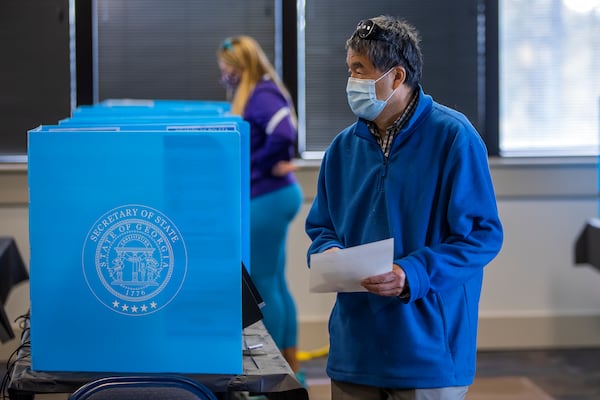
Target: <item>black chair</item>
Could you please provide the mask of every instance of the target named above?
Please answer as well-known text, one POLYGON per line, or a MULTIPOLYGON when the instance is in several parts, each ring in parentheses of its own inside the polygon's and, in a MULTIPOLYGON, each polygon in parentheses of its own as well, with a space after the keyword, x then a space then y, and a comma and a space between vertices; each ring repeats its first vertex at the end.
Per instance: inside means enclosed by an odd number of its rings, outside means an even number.
POLYGON ((204 385, 185 377, 176 375, 163 375, 157 376, 145 375, 143 376, 118 376, 102 378, 85 384, 69 396, 69 400, 217 400, 216 395, 204 385))

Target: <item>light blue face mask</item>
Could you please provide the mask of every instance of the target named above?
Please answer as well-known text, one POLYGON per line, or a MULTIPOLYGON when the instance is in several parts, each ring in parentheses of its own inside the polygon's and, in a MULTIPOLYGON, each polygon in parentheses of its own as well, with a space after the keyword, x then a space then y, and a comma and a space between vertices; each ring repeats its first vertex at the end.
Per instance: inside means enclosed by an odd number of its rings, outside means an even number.
POLYGON ((361 79, 349 77, 348 79, 346 91, 349 105, 354 114, 359 117, 371 121, 377 118, 387 104, 387 103, 394 93, 393 91, 388 98, 384 100, 377 99, 376 92, 376 83, 388 74, 394 68, 392 68, 376 80, 370 79, 361 79))

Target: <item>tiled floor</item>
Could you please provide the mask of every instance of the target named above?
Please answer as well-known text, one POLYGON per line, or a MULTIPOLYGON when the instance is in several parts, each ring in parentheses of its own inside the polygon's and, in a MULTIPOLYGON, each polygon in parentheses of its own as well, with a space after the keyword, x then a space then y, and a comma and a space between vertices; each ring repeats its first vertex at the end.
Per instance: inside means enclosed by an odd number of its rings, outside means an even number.
MULTIPOLYGON (((526 350, 512 351, 487 351, 479 353, 476 379, 467 396, 467 400, 600 400, 600 347, 590 349, 526 350)), ((329 387, 324 371, 326 358, 319 358, 301 363, 305 371, 311 400, 330 400, 329 387)))
MULTIPOLYGON (((487 351, 478 353, 478 366, 476 379, 467 396, 467 400, 600 400, 600 348, 570 349, 502 351, 487 351)), ((310 400, 330 400, 329 381, 325 374, 326 357, 320 357, 301 363, 309 386, 310 400)), ((66 400, 65 395, 36 396, 36 400, 66 400)), ((0 366, 0 377, 4 374, 5 361, 0 366)))

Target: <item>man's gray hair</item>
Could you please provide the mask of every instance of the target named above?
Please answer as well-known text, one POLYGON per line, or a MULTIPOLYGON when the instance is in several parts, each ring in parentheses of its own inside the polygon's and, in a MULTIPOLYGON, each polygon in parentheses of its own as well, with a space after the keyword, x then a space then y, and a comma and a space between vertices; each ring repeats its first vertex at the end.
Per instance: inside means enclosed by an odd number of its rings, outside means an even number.
POLYGON ((370 19, 377 26, 378 33, 377 38, 361 38, 357 29, 346 42, 346 49, 351 48, 354 52, 368 57, 378 71, 386 71, 393 67, 398 66, 404 67, 407 73, 406 84, 413 88, 417 87, 421 80, 422 68, 422 57, 419 34, 415 27, 404 20, 389 16, 381 15, 370 19))

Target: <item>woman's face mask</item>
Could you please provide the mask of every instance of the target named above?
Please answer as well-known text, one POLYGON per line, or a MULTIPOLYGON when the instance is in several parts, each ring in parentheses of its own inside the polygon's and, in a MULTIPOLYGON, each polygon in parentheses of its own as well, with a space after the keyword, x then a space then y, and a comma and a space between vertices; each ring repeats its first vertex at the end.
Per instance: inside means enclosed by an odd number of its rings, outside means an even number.
POLYGON ((388 98, 384 100, 377 99, 376 92, 376 83, 395 68, 392 68, 376 80, 370 79, 361 79, 349 77, 348 79, 346 91, 349 105, 354 114, 359 117, 371 121, 377 118, 387 104, 394 92, 392 92, 388 98))
POLYGON ((240 78, 239 75, 233 72, 223 72, 221 75, 220 82, 223 87, 227 90, 232 92, 236 90, 240 82, 240 78))

